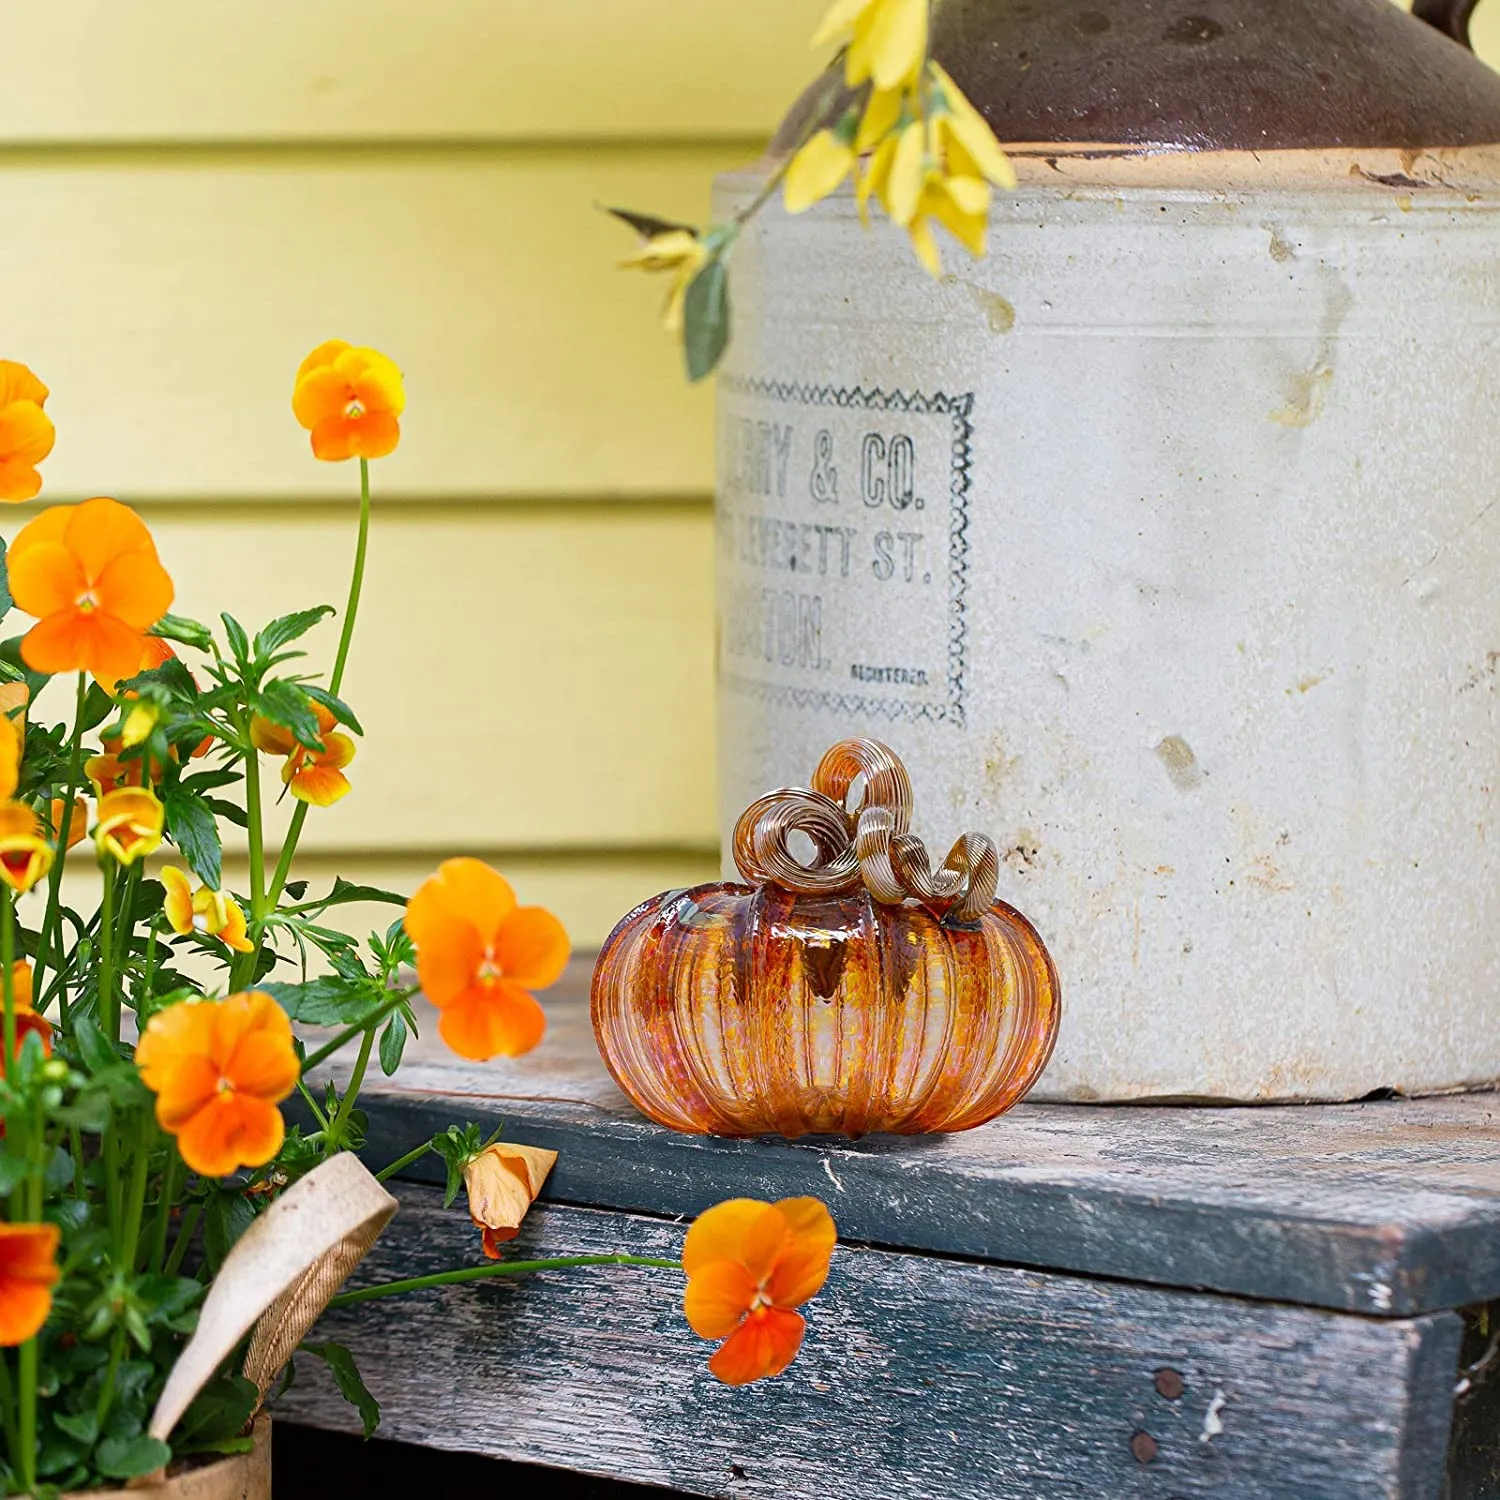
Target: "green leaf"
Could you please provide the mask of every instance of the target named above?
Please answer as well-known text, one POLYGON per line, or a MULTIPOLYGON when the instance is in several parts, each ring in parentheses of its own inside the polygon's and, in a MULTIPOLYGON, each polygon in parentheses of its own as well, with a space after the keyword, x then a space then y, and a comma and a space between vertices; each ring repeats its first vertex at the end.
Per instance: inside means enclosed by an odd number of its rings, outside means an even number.
POLYGON ((341 877, 336 877, 333 888, 327 897, 312 903, 319 909, 340 905, 363 902, 379 903, 405 907, 408 901, 407 897, 381 888, 349 882, 341 877))
POLYGON ((0 1151, 0 1196, 6 1196, 25 1179, 30 1166, 26 1158, 10 1150, 0 1151))
POLYGON ((697 237, 698 231, 695 226, 609 205, 598 205, 602 211, 624 223, 648 240, 671 232, 685 232, 697 237))
POLYGON ((355 1023, 381 1001, 381 994, 368 982, 353 982, 334 976, 325 976, 305 983, 264 983, 258 987, 273 997, 294 1021, 320 1026, 347 1025, 355 1023))
POLYGON ((218 891, 222 877, 220 836, 214 815, 200 798, 177 787, 166 789, 163 797, 166 830, 194 872, 209 889, 218 891))
POLYGON ((234 1440, 250 1420, 259 1399, 258 1386, 242 1376, 226 1375, 214 1381, 196 1397, 181 1419, 174 1433, 177 1450, 181 1453, 215 1449, 225 1441, 234 1440))
POLYGON ((349 1402, 359 1410, 365 1436, 368 1440, 378 1426, 380 1419, 380 1407, 362 1381, 353 1357, 347 1348, 336 1343, 329 1342, 320 1344, 303 1343, 301 1349, 325 1361, 341 1394, 349 1402))
POLYGON ((86 1069, 92 1074, 100 1074, 119 1066, 121 1059, 92 1017, 84 1016, 72 1019, 73 1039, 86 1069))
POLYGON ((85 731, 92 730, 102 723, 112 714, 116 707, 115 701, 97 682, 91 684, 86 695, 82 723, 85 731))
POLYGON ((171 1461, 172 1451, 168 1445, 147 1435, 140 1435, 129 1439, 107 1438, 100 1442, 95 1452, 94 1461, 100 1473, 109 1478, 122 1479, 133 1479, 163 1468, 171 1461))
POLYGON ((90 1448, 97 1441, 99 1433, 99 1424, 96 1412, 92 1407, 82 1412, 74 1414, 59 1412, 53 1414, 52 1418, 53 1426, 85 1447, 90 1448))
POLYGON ((254 642, 254 654, 257 659, 263 660, 272 656, 283 647, 301 636, 335 612, 332 606, 323 605, 282 616, 270 623, 256 635, 254 642))
POLYGON ((255 1210, 249 1199, 239 1192, 222 1190, 211 1193, 207 1203, 203 1221, 205 1258, 210 1275, 215 1275, 229 1251, 255 1218, 255 1210))
POLYGON ((0 538, 0 619, 7 615, 13 606, 13 599, 9 588, 6 555, 7 549, 3 538, 0 538))
POLYGON ((221 615, 232 654, 241 665, 248 666, 250 661, 250 647, 248 637, 242 625, 232 616, 223 612, 221 615))
POLYGON ((299 685, 288 680, 275 680, 265 684, 252 695, 252 709, 266 719, 289 730, 300 745, 315 751, 323 749, 320 727, 307 695, 299 685))
POLYGON ((727 265, 721 257, 715 257, 706 264, 688 287, 684 304, 684 348, 689 379, 696 383, 712 373, 720 361, 728 345, 731 326, 731 312, 727 265))
POLYGON ((310 699, 326 708, 338 723, 345 725, 359 735, 364 735, 362 726, 346 703, 325 689, 316 685, 303 683, 303 690, 310 699))
POLYGON ((404 1019, 399 1011, 392 1015, 380 1038, 379 1047, 379 1057, 382 1070, 387 1077, 394 1075, 399 1068, 408 1034, 404 1019))
POLYGON ((187 645, 207 653, 212 651, 213 639, 208 627, 195 620, 169 613, 161 618, 152 629, 150 633, 165 639, 187 645))

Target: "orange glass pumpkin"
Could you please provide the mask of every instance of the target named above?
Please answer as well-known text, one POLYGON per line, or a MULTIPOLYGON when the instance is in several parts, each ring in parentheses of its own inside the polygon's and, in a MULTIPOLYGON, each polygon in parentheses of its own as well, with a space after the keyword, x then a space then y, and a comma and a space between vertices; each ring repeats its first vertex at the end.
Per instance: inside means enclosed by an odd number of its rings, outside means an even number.
POLYGON ((966 835, 935 874, 920 841, 907 832, 911 788, 898 758, 874 741, 849 741, 828 752, 809 790, 775 792, 746 810, 735 835, 736 862, 751 885, 717 884, 666 893, 632 911, 609 936, 594 973, 591 1009, 600 1052, 619 1086, 648 1117, 677 1131, 735 1136, 947 1132, 983 1125, 1019 1101, 1043 1072, 1055 1042, 1061 1007, 1056 969, 1039 936, 1023 915, 993 897, 999 867, 993 844, 981 835, 966 835), (790 840, 799 832, 810 845, 810 864, 794 857, 790 840))

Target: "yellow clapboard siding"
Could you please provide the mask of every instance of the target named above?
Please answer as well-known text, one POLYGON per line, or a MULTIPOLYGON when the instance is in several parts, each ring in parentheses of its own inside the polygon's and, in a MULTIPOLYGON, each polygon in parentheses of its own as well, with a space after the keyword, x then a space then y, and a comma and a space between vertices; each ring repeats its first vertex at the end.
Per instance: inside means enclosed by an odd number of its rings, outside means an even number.
MULTIPOLYGON (((373 531, 364 599, 344 692, 367 732, 349 773, 355 790, 335 806, 311 813, 304 842, 312 849, 432 857, 468 849, 585 850, 663 847, 704 851, 715 847, 711 519, 706 506, 381 506, 373 531)), ((343 606, 358 507, 161 507, 145 511, 178 589, 177 610, 212 622, 226 608, 252 629, 281 613, 326 602, 343 606)), ((327 671, 340 625, 328 620, 307 638, 311 664, 327 671)))
POLYGON ((677 347, 658 324, 662 282, 614 268, 636 238, 593 206, 615 201, 691 218, 705 214, 714 170, 744 155, 719 148, 629 148, 83 157, 0 158, 0 193, 11 229, 0 239, 0 277, 10 289, 0 356, 25 360, 50 384, 59 442, 45 469, 49 499, 111 493, 128 498, 273 497, 345 494, 357 479, 349 467, 315 463, 288 407, 295 366, 316 342, 335 335, 382 348, 406 370, 409 401, 401 450, 377 467, 382 494, 437 497, 706 495, 712 484, 711 392, 687 387, 677 347))
MULTIPOLYGON (((508 878, 523 903, 542 905, 557 913, 578 950, 597 949, 623 914, 661 891, 717 880, 717 857, 711 853, 644 851, 595 852, 555 855, 493 850, 476 845, 456 852, 486 859, 508 878)), ((409 897, 437 867, 437 856, 345 855, 310 854, 297 860, 296 878, 309 881, 309 895, 325 894, 337 876, 409 897)), ((399 914, 399 908, 375 903, 361 903, 335 909, 327 918, 328 924, 362 938, 371 932, 383 932, 399 914)), ((98 869, 82 859, 70 867, 65 880, 67 901, 86 915, 96 910, 99 891, 98 869)), ((249 881, 244 860, 231 858, 224 863, 224 888, 244 894, 249 881)), ((33 927, 40 918, 44 897, 36 893, 22 902, 22 920, 33 927)), ((153 874, 163 861, 153 861, 153 874)))
POLYGON ((412 0, 363 0, 358 7, 321 0, 262 0, 247 6, 200 0, 48 0, 47 5, 9 6, 6 17, 7 86, 0 94, 0 140, 29 141, 696 137, 767 132, 816 69, 808 41, 824 9, 821 0, 412 0))

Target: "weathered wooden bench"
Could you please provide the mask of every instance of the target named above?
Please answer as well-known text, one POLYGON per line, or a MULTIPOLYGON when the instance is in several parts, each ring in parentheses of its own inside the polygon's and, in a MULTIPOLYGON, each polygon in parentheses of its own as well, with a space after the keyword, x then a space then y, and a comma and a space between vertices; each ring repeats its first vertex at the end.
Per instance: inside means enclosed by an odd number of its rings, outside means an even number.
MULTIPOLYGON (((448 1056, 428 1025, 397 1080, 370 1088, 370 1161, 384 1164, 457 1118, 560 1152, 559 1162, 512 1255, 612 1252, 677 1255, 687 1220, 723 1197, 817 1195, 832 1206, 842 1242, 798 1360, 780 1380, 737 1392, 717 1385, 704 1368, 710 1349, 685 1327, 676 1273, 632 1268, 576 1270, 434 1290, 334 1311, 320 1327, 353 1350, 384 1411, 382 1436, 720 1496, 845 1497, 849 1500, 1114 1500, 1129 1497, 1308 1500, 1500 1496, 1500 1098, 1491 1095, 1272 1110, 1025 1106, 981 1131, 943 1138, 742 1142, 673 1136, 639 1117, 613 1087, 593 1051, 581 965, 552 1002, 545 1048, 518 1063, 476 1067, 448 1056)), ((442 1211, 439 1162, 429 1157, 400 1186, 402 1210, 358 1277, 383 1280, 482 1261, 463 1203, 442 1211)), ((278 1410, 293 1421, 347 1431, 358 1425, 320 1370, 306 1369, 278 1410)))

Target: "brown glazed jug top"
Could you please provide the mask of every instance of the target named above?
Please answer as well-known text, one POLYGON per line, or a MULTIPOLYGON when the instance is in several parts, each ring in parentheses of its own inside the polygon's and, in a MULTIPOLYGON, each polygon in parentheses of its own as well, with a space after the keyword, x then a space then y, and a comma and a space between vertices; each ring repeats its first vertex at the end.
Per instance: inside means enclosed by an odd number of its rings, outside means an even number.
MULTIPOLYGON (((1003 143, 1083 144, 1181 151, 1250 151, 1375 147, 1414 150, 1500 144, 1500 76, 1480 62, 1467 46, 1468 22, 1478 0, 1416 0, 1414 16, 1386 0, 940 0, 935 13, 932 52, 982 111, 1003 143)), ((777 144, 788 144, 806 116, 806 100, 784 126, 777 144)))

